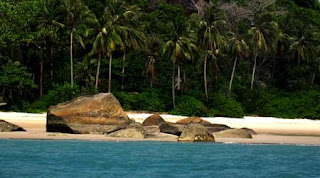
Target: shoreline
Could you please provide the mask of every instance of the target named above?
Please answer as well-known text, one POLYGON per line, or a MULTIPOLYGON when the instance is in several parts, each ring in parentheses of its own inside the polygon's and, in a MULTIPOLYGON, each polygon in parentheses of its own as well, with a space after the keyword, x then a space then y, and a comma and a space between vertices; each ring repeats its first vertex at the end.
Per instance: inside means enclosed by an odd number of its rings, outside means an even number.
MULTIPOLYGON (((75 134, 53 133, 55 132, 49 133, 39 133, 17 132, 4 132, 0 134, 0 139, 5 140, 55 140, 62 141, 67 140, 90 141, 95 141, 118 142, 143 142, 147 141, 156 142, 170 142, 174 143, 174 142, 178 143, 177 139, 166 139, 152 138, 136 139, 128 138, 108 137, 104 135, 84 134, 75 134)), ((235 138, 216 138, 216 142, 205 142, 208 143, 231 144, 247 144, 252 145, 250 144, 265 145, 290 145, 313 146, 320 146, 320 137, 308 136, 291 136, 269 135, 254 135, 253 139, 235 138)), ((178 142, 181 143, 191 143, 189 142, 178 142)))
MULTIPOLYGON (((203 117, 201 118, 215 124, 224 124, 234 128, 241 128, 245 127, 250 128, 256 131, 259 135, 253 135, 253 139, 225 138, 216 138, 216 143, 255 144, 279 144, 302 145, 307 145, 320 146, 320 120, 296 119, 282 119, 267 117, 253 117, 247 116, 242 119, 236 118, 223 118, 225 117, 207 118, 203 117)), ((0 112, 0 119, 20 126, 27 130, 24 132, 0 132, 0 139, 18 139, 41 140, 76 140, 99 141, 113 141, 117 142, 126 141, 150 141, 177 142, 177 140, 168 138, 154 138, 136 139, 124 138, 108 137, 104 135, 84 134, 68 134, 62 133, 46 132, 46 113, 40 114, 19 113, 9 112, 0 112)), ((131 119, 141 123, 144 119, 153 114, 147 113, 138 113, 126 112, 131 119)), ((187 117, 181 116, 171 115, 163 114, 162 117, 168 122, 174 122, 187 117)))

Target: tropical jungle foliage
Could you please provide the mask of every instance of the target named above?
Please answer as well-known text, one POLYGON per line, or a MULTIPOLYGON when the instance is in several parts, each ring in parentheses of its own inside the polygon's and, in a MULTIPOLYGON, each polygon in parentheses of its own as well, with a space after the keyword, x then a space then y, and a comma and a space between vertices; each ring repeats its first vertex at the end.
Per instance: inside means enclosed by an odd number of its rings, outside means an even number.
POLYGON ((100 92, 111 92, 118 98, 125 109, 166 112, 185 115, 242 117, 248 115, 271 116, 289 118, 303 118, 320 119, 320 3, 316 0, 152 0, 17 0, 0 0, 0 97, 8 104, 0 108, 4 110, 30 112, 43 112, 50 106, 83 95, 94 94, 100 92))

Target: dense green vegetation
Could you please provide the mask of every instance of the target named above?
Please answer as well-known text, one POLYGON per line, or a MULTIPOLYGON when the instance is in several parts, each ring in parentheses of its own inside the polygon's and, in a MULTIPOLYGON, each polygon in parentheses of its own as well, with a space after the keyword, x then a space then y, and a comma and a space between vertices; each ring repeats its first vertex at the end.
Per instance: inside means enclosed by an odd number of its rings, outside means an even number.
POLYGON ((161 0, 157 1, 141 0, 132 1, 110 0, 0 0, 0 95, 8 104, 0 109, 5 110, 29 112, 41 112, 51 105, 71 99, 77 96, 111 91, 120 101, 126 110, 139 110, 167 112, 186 115, 243 117, 245 115, 255 115, 291 118, 320 119, 320 3, 315 0, 201 0, 187 1, 161 0))

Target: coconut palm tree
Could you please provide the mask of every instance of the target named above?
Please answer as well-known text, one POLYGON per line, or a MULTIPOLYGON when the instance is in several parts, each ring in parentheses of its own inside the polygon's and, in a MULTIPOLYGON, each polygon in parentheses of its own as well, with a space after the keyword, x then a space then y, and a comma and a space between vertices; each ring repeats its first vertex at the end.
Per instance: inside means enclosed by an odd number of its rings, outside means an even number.
POLYGON ((173 64, 172 67, 172 94, 173 106, 175 109, 175 70, 176 62, 178 65, 178 89, 181 89, 179 88, 180 82, 180 62, 184 60, 192 60, 192 53, 195 49, 196 47, 195 46, 189 38, 185 36, 179 35, 180 30, 182 30, 178 28, 182 26, 177 26, 177 24, 172 24, 172 26, 176 26, 175 31, 173 31, 173 38, 165 43, 163 50, 163 54, 168 56, 171 60, 173 64))
POLYGON ((112 67, 112 60, 113 52, 117 50, 118 51, 125 49, 125 45, 128 41, 128 44, 132 45, 136 45, 134 40, 138 40, 138 38, 134 38, 141 34, 137 31, 128 27, 124 26, 122 22, 125 21, 126 16, 127 14, 132 12, 130 12, 123 8, 122 4, 123 3, 116 0, 111 0, 110 2, 109 0, 103 15, 105 32, 104 32, 106 51, 107 56, 109 56, 109 71, 108 88, 108 92, 111 92, 111 79, 112 71, 111 73, 112 67))
POLYGON ((206 14, 200 22, 200 28, 199 32, 200 46, 201 50, 204 51, 203 66, 204 87, 206 98, 207 102, 208 101, 208 97, 207 76, 207 71, 208 55, 212 56, 213 59, 216 59, 219 49, 222 44, 223 40, 223 36, 221 34, 222 29, 225 29, 226 24, 223 13, 215 8, 214 4, 210 2, 205 12, 206 14))
POLYGON ((299 66, 301 62, 310 62, 314 55, 315 57, 316 48, 311 41, 310 41, 304 36, 302 36, 302 37, 296 40, 290 45, 289 49, 289 53, 293 59, 294 58, 297 59, 298 64, 299 66))
POLYGON ((278 42, 278 37, 279 33, 278 24, 274 21, 273 20, 273 14, 268 12, 264 12, 264 13, 259 14, 257 18, 256 24, 250 28, 248 33, 250 37, 251 50, 253 54, 254 58, 254 62, 251 81, 251 90, 253 90, 253 86, 254 82, 258 56, 263 53, 267 54, 275 50, 278 42))
POLYGON ((123 27, 125 30, 125 32, 122 37, 125 41, 123 49, 123 53, 122 70, 122 79, 121 88, 124 89, 124 85, 125 69, 126 63, 125 65, 126 56, 126 52, 131 49, 134 50, 140 49, 144 48, 146 39, 145 35, 141 32, 131 27, 127 27, 123 26, 123 27))
MULTIPOLYGON (((119 2, 115 0, 111 1, 108 1, 103 14, 99 20, 96 20, 95 28, 89 30, 87 31, 96 35, 95 39, 93 43, 93 47, 89 55, 98 54, 98 63, 96 77, 96 81, 95 86, 98 87, 99 76, 101 56, 109 56, 109 73, 108 92, 111 92, 112 56, 113 52, 117 50, 120 51, 120 50, 124 51, 125 48, 131 49, 135 49, 142 46, 144 39, 144 35, 139 31, 124 25, 126 24, 124 22, 130 17, 130 14, 134 13, 132 9, 124 6, 123 2, 119 2)), ((125 60, 125 51, 124 53, 123 60, 125 60)), ((124 68, 123 70, 123 76, 124 74, 124 68)))
POLYGON ((232 84, 236 67, 238 59, 241 62, 247 53, 249 49, 249 47, 243 38, 235 36, 234 36, 229 39, 229 48, 232 54, 235 56, 233 68, 230 81, 229 84, 229 93, 230 93, 232 88, 232 84))
POLYGON ((95 19, 94 16, 85 4, 80 0, 59 0, 59 6, 56 10, 57 14, 59 15, 59 19, 69 31, 70 41, 70 72, 71 86, 73 87, 74 83, 73 70, 73 43, 74 37, 78 38, 81 45, 84 46, 82 40, 81 36, 79 35, 79 31, 76 31, 80 28, 81 28, 83 29, 85 25, 94 22, 95 19))
POLYGON ((145 68, 143 72, 147 79, 148 78, 150 82, 150 85, 151 89, 156 80, 156 61, 154 57, 155 56, 148 56, 148 59, 145 64, 145 68))
POLYGON ((102 27, 101 26, 98 21, 97 24, 98 28, 96 29, 92 29, 92 31, 94 30, 96 34, 95 40, 94 40, 92 49, 89 54, 89 56, 91 56, 95 54, 98 54, 98 61, 96 73, 95 82, 95 86, 98 90, 99 76, 100 72, 101 56, 105 56, 106 55, 106 51, 105 40, 106 40, 104 35, 106 34, 106 28, 102 27))

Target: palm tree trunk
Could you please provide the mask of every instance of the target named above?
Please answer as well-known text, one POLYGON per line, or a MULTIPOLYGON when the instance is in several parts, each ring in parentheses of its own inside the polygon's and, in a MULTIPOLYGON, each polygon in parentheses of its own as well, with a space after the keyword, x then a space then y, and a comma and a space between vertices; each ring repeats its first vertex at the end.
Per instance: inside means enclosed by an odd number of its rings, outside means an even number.
POLYGON ((95 87, 98 89, 98 85, 99 77, 100 70, 101 56, 101 51, 99 51, 98 58, 98 63, 96 75, 95 87))
POLYGON ((109 77, 108 88, 108 92, 111 93, 111 74, 112 60, 112 54, 110 54, 109 61, 109 77))
POLYGON ((314 83, 317 71, 317 67, 316 67, 311 81, 311 85, 315 84, 314 83))
POLYGON ((255 54, 254 63, 254 65, 252 74, 251 85, 251 90, 253 90, 253 85, 255 76, 256 68, 257 56, 259 55, 255 54))
POLYGON ((180 80, 181 82, 180 77, 181 79, 180 74, 180 65, 178 65, 178 82, 177 80, 178 84, 177 82, 178 86, 177 84, 177 89, 180 90, 180 80))
POLYGON ((71 32, 70 37, 70 70, 71 84, 72 89, 74 85, 73 76, 73 51, 72 53, 73 49, 73 32, 71 32))
POLYGON ((53 61, 54 53, 52 44, 50 49, 51 53, 50 66, 50 77, 52 81, 53 79, 53 61))
POLYGON ((271 82, 273 80, 274 76, 274 74, 276 63, 277 62, 276 57, 274 57, 272 69, 271 78, 271 82))
POLYGON ((41 60, 40 65, 40 97, 42 97, 43 93, 43 60, 41 60))
POLYGON ((208 95, 207 80, 207 52, 205 53, 204 64, 204 84, 205 94, 207 102, 208 102, 208 95))
POLYGON ((237 62, 237 56, 234 61, 233 69, 230 81, 229 86, 229 94, 231 92, 233 79, 234 77, 235 70, 237 62))
POLYGON ((9 99, 12 100, 13 96, 13 90, 11 86, 9 89, 9 99))
POLYGON ((124 51, 123 59, 122 72, 122 79, 121 88, 123 91, 124 87, 124 78, 125 70, 125 66, 126 52, 124 51))
POLYGON ((173 107, 175 110, 175 61, 173 62, 172 73, 172 95, 173 107))

